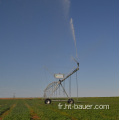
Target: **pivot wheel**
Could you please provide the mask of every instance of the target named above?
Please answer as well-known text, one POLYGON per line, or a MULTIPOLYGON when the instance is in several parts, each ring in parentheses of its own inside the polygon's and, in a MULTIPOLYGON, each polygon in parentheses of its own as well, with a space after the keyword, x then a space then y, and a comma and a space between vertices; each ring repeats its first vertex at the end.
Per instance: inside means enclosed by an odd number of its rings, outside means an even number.
POLYGON ((45 104, 51 104, 51 99, 45 99, 45 104))
POLYGON ((73 104, 74 102, 74 100, 72 99, 68 99, 68 104, 73 104))

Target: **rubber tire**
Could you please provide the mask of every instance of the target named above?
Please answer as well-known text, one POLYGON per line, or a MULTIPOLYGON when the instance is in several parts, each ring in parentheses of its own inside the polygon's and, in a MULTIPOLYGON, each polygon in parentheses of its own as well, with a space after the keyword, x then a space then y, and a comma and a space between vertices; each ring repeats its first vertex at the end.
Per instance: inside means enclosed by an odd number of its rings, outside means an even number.
POLYGON ((45 104, 51 104, 51 99, 47 98, 49 99, 45 99, 45 104))
POLYGON ((74 100, 72 99, 68 99, 68 104, 74 104, 74 100))

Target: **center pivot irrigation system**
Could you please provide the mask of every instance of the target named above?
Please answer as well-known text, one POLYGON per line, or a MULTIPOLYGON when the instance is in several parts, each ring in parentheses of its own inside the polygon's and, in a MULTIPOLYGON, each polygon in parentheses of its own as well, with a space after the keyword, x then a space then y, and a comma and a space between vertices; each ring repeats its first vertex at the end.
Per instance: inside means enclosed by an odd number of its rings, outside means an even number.
POLYGON ((79 62, 78 62, 74 59, 77 64, 77 68, 76 68, 70 73, 65 77, 63 79, 59 79, 59 81, 56 81, 49 84, 44 91, 45 104, 51 104, 51 99, 50 99, 53 95, 58 89, 59 87, 60 89, 60 85, 61 87, 63 90, 63 91, 67 97, 68 98, 68 102, 69 104, 73 104, 74 102, 74 100, 68 96, 68 95, 65 89, 62 84, 63 82, 64 81, 68 78, 73 74, 79 70, 79 62))

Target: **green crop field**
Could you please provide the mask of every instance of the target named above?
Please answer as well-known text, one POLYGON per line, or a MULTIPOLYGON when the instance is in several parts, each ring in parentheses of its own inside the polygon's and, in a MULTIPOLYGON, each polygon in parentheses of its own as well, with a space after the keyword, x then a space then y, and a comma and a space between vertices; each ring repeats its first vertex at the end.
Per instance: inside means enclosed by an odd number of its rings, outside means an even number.
POLYGON ((84 98, 79 98, 79 102, 75 102, 74 104, 67 104, 67 102, 63 101, 55 101, 50 104, 44 104, 44 100, 38 98, 28 99, 0 99, 0 120, 118 120, 119 118, 119 97, 86 97, 84 98))

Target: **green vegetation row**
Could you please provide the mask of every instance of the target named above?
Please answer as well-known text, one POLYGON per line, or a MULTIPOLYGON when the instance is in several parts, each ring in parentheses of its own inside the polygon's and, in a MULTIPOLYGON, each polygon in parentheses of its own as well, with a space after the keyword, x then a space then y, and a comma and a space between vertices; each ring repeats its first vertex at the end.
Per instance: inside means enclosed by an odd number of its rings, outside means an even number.
POLYGON ((0 116, 5 112, 9 110, 10 108, 14 103, 14 101, 12 100, 0 100, 0 116))
POLYGON ((13 108, 13 110, 12 108, 8 115, 5 116, 3 120, 30 120, 30 114, 28 108, 25 106, 24 101, 25 100, 16 100, 14 105, 13 108))

